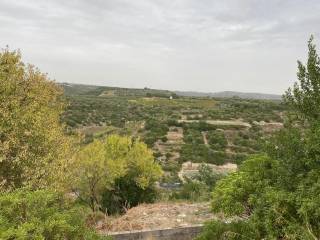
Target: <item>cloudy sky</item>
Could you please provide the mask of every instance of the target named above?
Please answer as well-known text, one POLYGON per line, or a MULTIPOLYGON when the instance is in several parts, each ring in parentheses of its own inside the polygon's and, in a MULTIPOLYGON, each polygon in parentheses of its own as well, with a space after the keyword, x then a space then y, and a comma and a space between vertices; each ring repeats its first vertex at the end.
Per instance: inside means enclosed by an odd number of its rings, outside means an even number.
POLYGON ((252 92, 281 93, 296 80, 296 60, 300 59, 304 61, 306 57, 306 43, 311 33, 315 35, 316 42, 320 42, 320 0, 134 0, 0 0, 0 48, 9 45, 10 49, 21 49, 24 61, 35 65, 52 78, 60 82, 80 83, 127 87, 146 87, 176 90, 187 90, 211 92, 229 90, 252 92))

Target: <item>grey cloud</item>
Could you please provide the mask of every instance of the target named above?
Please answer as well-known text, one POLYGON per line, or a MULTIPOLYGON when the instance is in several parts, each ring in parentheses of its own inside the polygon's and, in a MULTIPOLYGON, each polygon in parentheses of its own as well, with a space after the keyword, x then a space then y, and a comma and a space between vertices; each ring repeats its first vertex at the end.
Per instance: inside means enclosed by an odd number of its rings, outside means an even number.
POLYGON ((320 5, 319 0, 270 0, 266 1, 256 0, 135 0, 69 0, 20 0, 16 1, 0 0, 0 47, 8 45, 14 48, 20 48, 26 61, 33 63, 59 81, 138 87, 149 87, 170 89, 211 91, 230 90, 253 91, 280 93, 294 81, 296 68, 295 59, 305 57, 306 41, 312 32, 319 39, 320 5))

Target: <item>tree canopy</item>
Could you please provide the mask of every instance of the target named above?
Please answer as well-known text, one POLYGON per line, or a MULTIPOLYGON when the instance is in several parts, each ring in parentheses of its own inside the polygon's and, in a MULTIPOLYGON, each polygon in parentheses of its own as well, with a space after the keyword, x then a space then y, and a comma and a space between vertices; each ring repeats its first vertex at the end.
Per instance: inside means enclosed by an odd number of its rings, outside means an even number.
MULTIPOLYGON (((76 181, 74 191, 78 194, 80 198, 90 206, 93 211, 101 209, 101 201, 103 193, 107 191, 111 191, 119 186, 119 181, 130 182, 130 185, 120 191, 123 195, 127 190, 134 185, 143 190, 153 185, 156 180, 161 176, 162 172, 160 165, 154 162, 154 158, 151 150, 143 143, 128 137, 123 137, 116 135, 111 135, 102 140, 96 140, 82 149, 77 156, 74 169, 74 180, 76 181)), ((129 195, 124 201, 130 201, 129 195)), ((111 205, 116 203, 111 201, 111 205)))
POLYGON ((301 117, 307 120, 320 120, 320 59, 318 55, 316 50, 316 46, 313 42, 314 39, 312 35, 308 43, 308 59, 305 65, 300 61, 298 61, 298 71, 297 75, 298 81, 294 84, 293 88, 289 88, 284 97, 285 100, 289 106, 291 106, 295 113, 301 117))
POLYGON ((27 186, 38 188, 60 183, 66 176, 68 161, 70 154, 70 140, 64 133, 64 128, 60 123, 60 115, 64 108, 64 104, 61 99, 62 95, 62 91, 53 81, 49 80, 47 76, 31 65, 26 65, 22 62, 20 53, 16 51, 11 51, 4 49, 0 54, 0 186, 5 189, 27 186))

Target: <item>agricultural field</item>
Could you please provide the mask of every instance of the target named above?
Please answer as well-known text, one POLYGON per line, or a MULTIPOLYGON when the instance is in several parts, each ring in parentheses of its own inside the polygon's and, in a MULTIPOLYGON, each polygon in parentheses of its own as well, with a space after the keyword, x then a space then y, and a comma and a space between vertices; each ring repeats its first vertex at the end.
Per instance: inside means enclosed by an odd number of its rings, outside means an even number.
POLYGON ((248 155, 259 153, 262 149, 262 143, 268 135, 282 127, 284 107, 279 100, 258 100, 234 98, 216 98, 181 96, 169 91, 148 89, 131 89, 64 84, 65 96, 69 104, 62 121, 67 125, 69 130, 81 133, 84 137, 83 144, 88 144, 96 138, 102 138, 109 134, 129 135, 142 140, 153 150, 155 158, 161 165, 165 173, 161 183, 174 183, 183 181, 181 174, 183 163, 206 163, 212 166, 219 166, 227 164, 239 165, 248 155))

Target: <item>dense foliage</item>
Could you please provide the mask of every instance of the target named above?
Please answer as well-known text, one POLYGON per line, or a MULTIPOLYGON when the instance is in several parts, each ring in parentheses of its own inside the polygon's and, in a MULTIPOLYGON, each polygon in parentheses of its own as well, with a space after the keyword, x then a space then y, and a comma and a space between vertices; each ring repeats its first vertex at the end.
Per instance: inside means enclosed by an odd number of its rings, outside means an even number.
POLYGON ((295 113, 304 119, 316 121, 320 119, 320 60, 318 55, 316 51, 316 47, 313 41, 313 35, 308 42, 308 60, 306 65, 299 61, 298 62, 298 75, 297 73, 298 81, 294 85, 292 89, 291 88, 286 92, 285 99, 289 106, 291 106, 295 113))
POLYGON ((192 201, 210 201, 210 193, 215 186, 218 181, 219 180, 225 177, 225 175, 217 172, 213 171, 213 169, 206 164, 200 164, 199 170, 197 174, 190 178, 186 178, 186 182, 182 184, 182 188, 172 191, 169 196, 169 199, 174 200, 180 200, 182 199, 192 201))
POLYGON ((160 166, 154 162, 154 158, 151 150, 149 150, 145 144, 128 137, 122 137, 115 135, 111 135, 103 140, 96 140, 92 143, 84 147, 78 154, 74 174, 74 178, 76 181, 73 191, 78 195, 81 200, 89 205, 93 211, 100 210, 104 211, 106 209, 108 213, 122 212, 124 207, 131 207, 143 202, 151 201, 150 196, 154 195, 153 186, 156 180, 160 178, 162 171, 160 166))
POLYGON ((63 110, 64 105, 61 100, 62 94, 62 90, 53 82, 48 80, 47 76, 32 66, 22 64, 19 52, 11 52, 6 48, 0 55, 0 188, 9 189, 24 186, 31 186, 35 188, 51 185, 56 185, 67 176, 68 159, 70 156, 70 139, 64 135, 63 126, 60 125, 60 116, 63 110))
POLYGON ((61 195, 51 191, 43 190, 31 191, 27 189, 19 189, 9 193, 0 195, 0 239, 6 240, 17 239, 72 239, 77 240, 82 239, 91 240, 105 239, 97 235, 91 230, 86 227, 85 219, 87 210, 80 206, 75 206, 72 202, 61 195))

